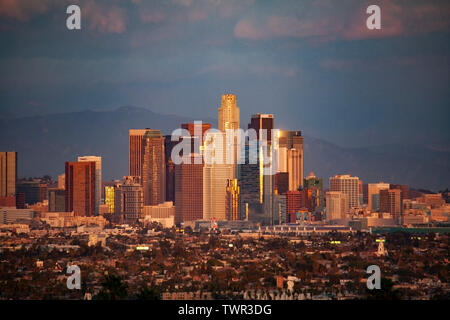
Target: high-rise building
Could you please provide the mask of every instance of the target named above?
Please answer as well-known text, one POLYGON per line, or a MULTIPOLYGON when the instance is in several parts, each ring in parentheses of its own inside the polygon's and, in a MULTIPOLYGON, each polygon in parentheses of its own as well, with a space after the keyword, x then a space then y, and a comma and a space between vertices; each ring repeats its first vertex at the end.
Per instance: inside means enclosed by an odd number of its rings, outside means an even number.
POLYGON ((277 174, 276 172, 274 179, 275 189, 275 193, 280 195, 285 194, 288 190, 289 192, 289 173, 287 172, 278 172, 277 174))
POLYGON ((210 220, 214 218, 217 220, 226 220, 227 218, 226 208, 227 204, 226 200, 227 198, 227 189, 228 181, 233 179, 233 166, 225 164, 213 164, 211 165, 205 164, 203 168, 203 218, 210 220))
POLYGON ((132 224, 136 223, 138 219, 142 218, 143 212, 144 202, 143 189, 141 185, 137 182, 137 178, 132 176, 124 177, 123 182, 115 187, 114 202, 114 219, 116 222, 123 223, 132 224))
POLYGON ((359 178, 349 175, 337 175, 330 178, 330 191, 338 191, 347 194, 348 198, 348 206, 347 211, 351 208, 360 208, 359 200, 360 196, 359 185, 359 178))
POLYGON ((279 130, 279 162, 278 167, 280 172, 284 172, 282 170, 289 173, 289 190, 293 191, 297 190, 303 186, 303 138, 300 131, 293 131, 279 130))
POLYGON ((179 141, 171 141, 171 135, 166 135, 164 142, 165 159, 166 165, 165 163, 166 179, 165 177, 166 185, 166 201, 172 201, 174 204, 175 198, 175 165, 171 157, 172 151, 175 145, 179 143, 179 141))
POLYGON ((140 180, 143 187, 144 197, 144 205, 156 205, 165 202, 165 180, 166 174, 165 165, 164 138, 159 130, 152 130, 148 129, 144 136, 142 159, 141 180, 140 180))
POLYGON ((379 211, 380 205, 379 199, 380 190, 386 190, 390 188, 390 186, 388 183, 380 182, 378 183, 369 183, 368 186, 368 209, 374 211, 379 211))
POLYGON ((96 163, 92 161, 88 161, 86 162, 66 162, 65 167, 66 186, 65 187, 65 196, 66 204, 65 202, 66 211, 71 212, 73 211, 75 216, 95 216, 96 186, 96 163))
POLYGON ((323 188, 323 179, 315 176, 313 172, 310 172, 309 176, 304 179, 304 189, 308 191, 308 197, 311 191, 311 206, 310 210, 317 212, 322 212, 325 206, 325 200, 323 188))
POLYGON ((224 161, 226 149, 225 138, 221 132, 208 132, 205 141, 205 155, 206 153, 205 163, 203 169, 203 218, 209 220, 213 219, 220 220, 225 220, 227 216, 226 213, 226 199, 227 195, 226 191, 228 180, 234 179, 234 172, 235 168, 233 164, 228 164, 224 161))
POLYGON ((219 110, 218 121, 219 130, 224 132, 228 129, 234 130, 239 129, 240 125, 240 113, 239 109, 236 104, 236 96, 232 94, 223 94, 221 100, 221 107, 217 110, 219 110))
POLYGON ((34 205, 35 203, 42 202, 48 199, 48 187, 46 183, 44 183, 39 179, 35 179, 31 181, 22 181, 17 184, 17 194, 23 194, 25 202, 29 205, 34 205))
POLYGON ((209 123, 197 123, 193 122, 195 123, 183 123, 180 128, 187 130, 192 138, 191 141, 191 152, 196 153, 201 153, 201 148, 204 144, 205 137, 205 133, 210 129, 211 129, 211 124, 209 123), (198 145, 196 148, 196 143, 198 140, 198 145))
POLYGON ((58 175, 58 189, 64 189, 65 187, 65 173, 58 175))
POLYGON ((14 197, 16 194, 17 172, 17 152, 0 152, 0 197, 14 197))
POLYGON ((252 114, 251 121, 248 125, 248 129, 254 129, 256 132, 259 141, 262 140, 266 140, 270 145, 271 139, 271 133, 274 128, 274 119, 273 114, 262 114, 258 113, 253 115, 252 114), (265 139, 264 139, 263 131, 259 131, 261 130, 265 130, 265 139))
POLYGON ((129 176, 137 177, 141 177, 142 173, 142 157, 144 150, 144 136, 147 130, 151 129, 130 129, 129 132, 129 176))
POLYGON ((190 161, 186 159, 183 159, 182 163, 175 165, 175 223, 179 224, 185 221, 191 221, 198 220, 203 218, 203 163, 199 164, 195 164, 194 155, 183 157, 191 157, 190 161))
POLYGON ((408 185, 392 184, 390 184, 390 189, 399 189, 401 190, 402 200, 409 199, 409 189, 408 185))
POLYGON ((104 187, 105 197, 105 203, 108 207, 108 213, 109 213, 113 214, 115 210, 114 208, 115 204, 115 191, 116 187, 114 186, 106 186, 104 187))
POLYGON ((401 189, 385 189, 379 191, 380 203, 380 213, 390 213, 392 217, 396 223, 401 224, 402 222, 402 211, 401 189))
POLYGON ((302 200, 302 195, 300 191, 288 191, 286 194, 286 222, 289 223, 295 223, 296 221, 296 215, 298 211, 302 208, 301 204, 302 200))
POLYGON ((287 223, 286 218, 287 220, 287 207, 286 209, 287 202, 287 198, 286 194, 275 194, 274 197, 274 204, 273 208, 274 214, 273 213, 274 219, 274 224, 282 224, 287 223))
POLYGON ((338 191, 330 191, 326 193, 326 221, 344 219, 346 213, 348 209, 348 194, 338 191))
POLYGON ((264 223, 272 226, 275 222, 274 209, 274 198, 275 192, 274 175, 270 174, 266 174, 268 175, 263 175, 263 196, 264 218, 264 223))
POLYGON ((48 188, 48 211, 51 212, 64 212, 66 211, 65 204, 65 189, 50 188, 49 190, 48 188))
POLYGON ((245 149, 245 163, 238 165, 238 177, 240 185, 241 210, 241 214, 244 215, 248 214, 248 217, 242 217, 251 220, 257 220, 258 216, 263 213, 263 186, 261 176, 262 178, 259 162, 257 159, 254 163, 250 162, 251 158, 249 154, 250 150, 250 146, 246 142, 245 149))
POLYGON ((99 207, 101 202, 102 176, 102 158, 99 156, 79 156, 78 158, 78 162, 95 162, 95 181, 96 179, 95 186, 95 207, 96 215, 99 215, 99 207))
POLYGON ((240 190, 239 183, 237 179, 231 179, 233 180, 228 179, 227 183, 226 194, 226 219, 229 220, 239 220, 241 219, 240 214, 240 198, 239 200, 240 190))

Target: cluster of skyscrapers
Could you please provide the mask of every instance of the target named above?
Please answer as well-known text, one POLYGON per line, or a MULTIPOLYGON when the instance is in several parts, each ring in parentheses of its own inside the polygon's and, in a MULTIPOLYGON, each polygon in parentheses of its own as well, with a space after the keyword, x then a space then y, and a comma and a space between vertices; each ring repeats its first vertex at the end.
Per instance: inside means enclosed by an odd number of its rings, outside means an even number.
POLYGON ((80 156, 75 162, 65 162, 65 173, 58 177, 58 187, 47 188, 34 181, 27 181, 17 184, 17 152, 0 152, 0 206, 24 206, 23 193, 28 204, 38 202, 48 195, 48 211, 61 212, 74 212, 74 216, 92 216, 109 214, 115 222, 132 224, 144 218, 162 219, 170 225, 199 220, 248 220, 270 225, 288 223, 300 223, 324 220, 328 221, 345 219, 347 214, 360 208, 367 193, 368 209, 377 212, 389 212, 395 220, 401 220, 402 200, 408 198, 408 187, 383 183, 369 184, 365 193, 361 179, 348 175, 337 175, 330 178, 330 190, 325 193, 322 179, 315 176, 312 172, 305 178, 303 172, 303 137, 300 131, 279 130, 274 127, 274 116, 270 114, 254 114, 246 126, 247 134, 243 136, 234 134, 241 131, 240 112, 234 94, 224 94, 218 109, 218 130, 213 130, 211 124, 199 122, 181 124, 179 129, 168 135, 163 135, 161 130, 149 129, 129 129, 129 174, 120 181, 102 183, 102 158, 98 156, 80 156), (205 161, 207 154, 224 161, 205 161), (255 134, 253 138, 248 133, 251 129, 255 134), (180 147, 182 142, 190 148, 180 147))

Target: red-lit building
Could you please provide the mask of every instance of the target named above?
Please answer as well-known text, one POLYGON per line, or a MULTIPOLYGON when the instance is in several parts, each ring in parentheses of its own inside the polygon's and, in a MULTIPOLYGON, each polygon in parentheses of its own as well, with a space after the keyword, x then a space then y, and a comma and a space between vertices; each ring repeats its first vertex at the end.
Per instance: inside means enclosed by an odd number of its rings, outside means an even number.
POLYGON ((95 216, 95 175, 96 171, 95 162, 88 161, 90 162, 66 162, 65 167, 65 201, 66 211, 71 212, 73 211, 75 216, 95 216))
POLYGON ((198 220, 203 218, 203 164, 194 164, 194 157, 190 157, 192 162, 189 164, 184 162, 175 166, 175 223, 178 224, 185 221, 191 221, 198 220))

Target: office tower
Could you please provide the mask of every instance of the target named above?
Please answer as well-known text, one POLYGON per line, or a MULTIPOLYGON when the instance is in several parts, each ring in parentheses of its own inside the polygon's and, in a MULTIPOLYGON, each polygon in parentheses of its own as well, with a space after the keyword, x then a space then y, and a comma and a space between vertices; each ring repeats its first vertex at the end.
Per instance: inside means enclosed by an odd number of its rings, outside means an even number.
POLYGON ((289 173, 287 172, 278 172, 277 174, 276 172, 274 179, 275 189, 275 193, 278 194, 285 194, 288 190, 289 192, 289 173))
POLYGON ((65 175, 64 173, 59 175, 58 176, 58 189, 65 189, 65 175))
POLYGON ((248 129, 254 129, 256 132, 258 139, 259 140, 263 140, 263 134, 261 130, 266 130, 266 135, 265 137, 269 144, 270 144, 271 140, 271 133, 274 127, 274 118, 272 114, 262 114, 258 113, 253 115, 252 114, 251 121, 248 125, 248 129))
POLYGON ((48 190, 48 211, 51 212, 64 212, 66 211, 65 204, 65 189, 51 188, 49 189, 48 190))
POLYGON ((295 223, 296 221, 296 215, 298 211, 302 208, 301 204, 302 200, 302 196, 300 191, 288 191, 286 194, 286 223, 295 223))
POLYGON ((409 189, 408 185, 390 184, 390 189, 399 189, 401 190, 402 200, 409 199, 409 189))
POLYGON ((364 204, 368 205, 368 184, 363 184, 363 204, 364 204))
POLYGON ((114 213, 115 209, 115 191, 116 187, 114 186, 105 186, 104 189, 105 197, 104 195, 105 203, 108 207, 108 213, 114 213))
POLYGON ((348 198, 348 206, 347 211, 351 208, 359 208, 359 178, 349 175, 338 175, 330 178, 330 191, 338 191, 347 194, 348 198))
POLYGON ((244 215, 248 214, 248 219, 253 221, 258 219, 258 216, 263 213, 263 209, 262 205, 263 199, 263 193, 259 162, 256 158, 256 163, 251 163, 251 158, 249 154, 250 150, 250 146, 247 142, 245 145, 245 163, 238 165, 238 177, 240 185, 241 211, 244 220, 244 215))
POLYGON ((31 181, 22 181, 17 184, 17 193, 24 194, 24 198, 25 202, 29 205, 33 205, 38 202, 42 202, 48 199, 48 188, 46 183, 42 183, 40 179, 35 179, 31 181))
POLYGON ((233 166, 224 164, 215 164, 211 165, 205 164, 203 168, 203 218, 210 220, 214 218, 217 220, 227 220, 226 208, 227 188, 228 181, 233 179, 233 166))
POLYGON ((96 186, 96 163, 92 161, 86 162, 65 162, 65 170, 66 184, 65 189, 66 211, 71 212, 73 211, 75 216, 95 216, 96 186))
POLYGON ((102 158, 98 156, 82 156, 78 157, 78 162, 95 162, 95 209, 96 215, 99 215, 99 207, 101 202, 102 184, 102 158))
POLYGON ((289 190, 292 191, 298 190, 302 185, 303 180, 302 179, 303 173, 302 175, 301 168, 302 158, 301 151, 297 149, 288 149, 287 152, 287 165, 289 176, 289 190))
POLYGON ((363 195, 364 191, 363 190, 363 184, 362 180, 359 180, 358 183, 358 193, 359 191, 358 197, 358 201, 360 208, 363 204, 363 200, 364 202, 363 195))
POLYGON ((14 197, 16 194, 17 170, 17 152, 0 152, 0 197, 14 197))
POLYGON ((148 128, 146 129, 130 129, 129 132, 129 176, 141 177, 142 173, 142 157, 144 150, 144 136, 147 130, 151 130, 148 128))
POLYGON ((275 194, 274 197, 274 208, 273 206, 274 215, 273 213, 274 219, 274 224, 283 224, 287 222, 286 220, 287 216, 287 207, 286 209, 287 203, 287 198, 286 194, 275 194))
POLYGON ((274 179, 274 175, 270 174, 268 175, 263 175, 263 196, 264 218, 264 223, 269 225, 273 225, 274 223, 274 198, 275 190, 274 179))
POLYGON ((132 176, 124 177, 123 182, 115 187, 114 202, 114 221, 121 223, 134 224, 142 217, 144 204, 144 194, 142 186, 137 182, 137 178, 132 176))
POLYGON ((396 223, 401 224, 402 222, 402 212, 401 189, 383 189, 385 190, 380 190, 379 194, 380 200, 380 213, 390 213, 392 217, 396 223))
POLYGON ((373 211, 377 211, 378 212, 380 207, 379 196, 380 190, 386 190, 390 188, 390 186, 388 183, 380 182, 378 183, 369 183, 368 186, 368 209, 373 211))
POLYGON ((309 176, 304 179, 304 190, 308 190, 308 197, 312 198, 308 201, 311 205, 310 210, 316 212, 322 212, 325 206, 325 200, 323 188, 323 179, 315 176, 313 172, 310 172, 309 176))
POLYGON ((218 110, 219 114, 218 115, 218 124, 219 130, 224 132, 225 130, 230 129, 234 130, 239 129, 240 125, 239 120, 240 118, 239 109, 236 104, 236 96, 232 94, 223 94, 221 100, 221 106, 218 110))
POLYGON ((171 201, 175 204, 175 165, 171 157, 172 151, 175 145, 179 143, 179 141, 171 141, 171 135, 166 135, 164 142, 165 159, 166 163, 165 165, 166 179, 165 177, 166 183, 166 201, 171 201))
POLYGON ((300 131, 293 131, 279 130, 279 162, 278 167, 280 172, 289 172, 289 190, 293 191, 297 190, 303 186, 303 138, 300 131))
POLYGON ((144 205, 156 205, 165 202, 165 180, 166 174, 165 165, 164 138, 159 130, 149 130, 146 131, 143 140, 142 159, 141 180, 140 180, 143 187, 144 197, 144 205))
POLYGON ((199 164, 195 164, 194 154, 184 157, 189 157, 192 159, 183 159, 182 163, 175 166, 175 223, 179 224, 185 221, 191 221, 198 220, 203 218, 203 163, 199 164))
POLYGON ((240 190, 239 183, 237 179, 227 179, 226 198, 226 220, 241 220, 240 213, 240 190))
POLYGON ((226 220, 226 191, 228 180, 234 179, 234 164, 226 164, 224 160, 225 156, 226 142, 225 138, 221 132, 209 132, 206 136, 204 149, 205 147, 205 163, 203 169, 203 218, 209 220, 213 219, 220 220, 226 220))
POLYGON ((203 147, 205 138, 205 134, 210 128, 211 130, 211 124, 207 123, 203 123, 199 122, 200 123, 182 123, 181 128, 186 130, 189 131, 190 136, 193 138, 191 144, 191 152, 200 154, 202 152, 201 147, 203 147), (198 146, 195 145, 198 144, 198 146))
POLYGON ((16 193, 16 208, 19 209, 25 209, 25 194, 22 192, 18 193, 16 193))
POLYGON ((348 208, 348 194, 338 191, 330 191, 326 193, 326 220, 328 221, 333 220, 344 219, 348 208))

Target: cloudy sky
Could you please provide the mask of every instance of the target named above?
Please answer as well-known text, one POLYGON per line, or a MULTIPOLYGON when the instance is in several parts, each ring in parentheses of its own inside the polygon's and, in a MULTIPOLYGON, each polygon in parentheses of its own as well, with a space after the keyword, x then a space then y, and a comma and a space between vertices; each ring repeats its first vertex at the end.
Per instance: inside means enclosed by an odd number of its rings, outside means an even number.
POLYGON ((163 0, 159 1, 75 0, 0 0, 0 117, 17 117, 40 114, 86 110, 109 110, 125 105, 141 106, 160 113, 216 118, 221 93, 236 93, 241 111, 241 123, 246 124, 252 112, 274 113, 277 127, 301 130, 307 135, 323 138, 343 146, 360 146, 393 143, 438 143, 449 146, 450 22, 450 3, 446 0, 369 1, 353 0, 282 1, 250 0, 163 0), (66 27, 66 6, 77 3, 81 8, 82 30, 69 32, 66 27), (380 5, 382 29, 373 31, 366 29, 366 8, 372 4, 380 5))

